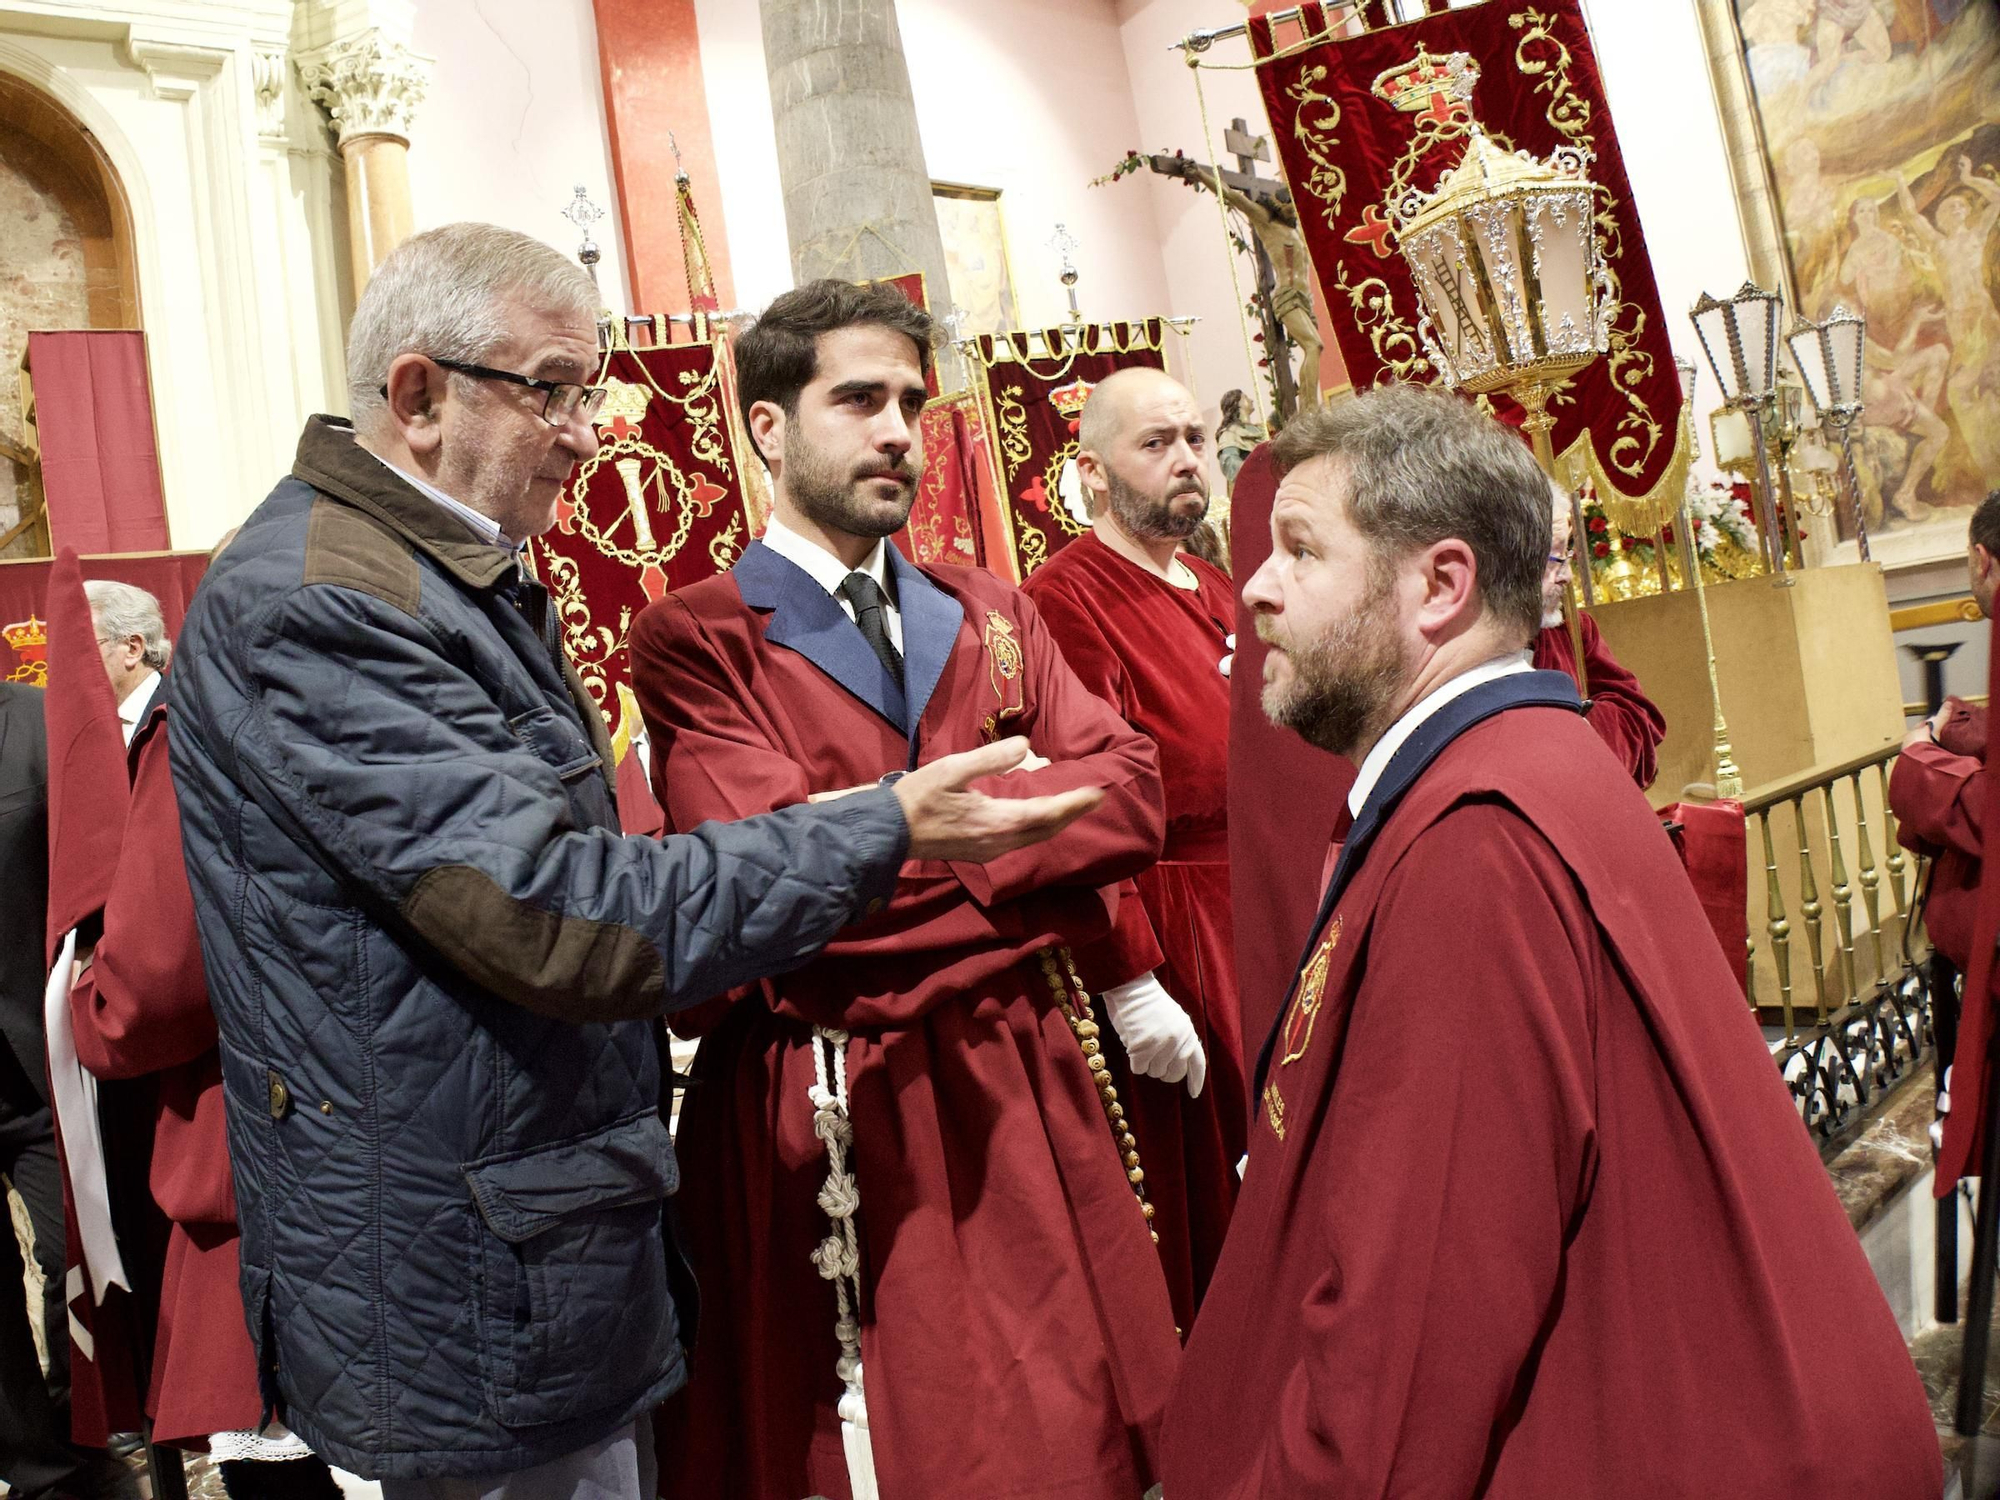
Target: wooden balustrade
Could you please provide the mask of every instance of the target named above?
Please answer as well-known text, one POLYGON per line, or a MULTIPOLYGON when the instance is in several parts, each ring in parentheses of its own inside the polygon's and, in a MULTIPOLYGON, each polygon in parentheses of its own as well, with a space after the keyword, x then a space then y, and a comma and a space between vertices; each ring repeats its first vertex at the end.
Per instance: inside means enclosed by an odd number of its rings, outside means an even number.
POLYGON ((1929 1000, 1922 944, 1911 940, 1912 898, 1922 872, 1897 842, 1896 821, 1888 803, 1888 776, 1898 749, 1892 746, 1753 789, 1743 798, 1752 865, 1760 853, 1764 876, 1761 915, 1752 899, 1750 1004, 1782 1025, 1783 1036, 1773 1049, 1809 1124, 1824 1137, 1836 1133, 1876 1091, 1910 1071, 1930 1044, 1929 1000), (1760 1005, 1756 948, 1760 929, 1776 994, 1760 1005), (1794 949, 1799 934, 1805 936, 1803 967, 1794 949), (1810 994, 1796 993, 1810 974, 1810 994))

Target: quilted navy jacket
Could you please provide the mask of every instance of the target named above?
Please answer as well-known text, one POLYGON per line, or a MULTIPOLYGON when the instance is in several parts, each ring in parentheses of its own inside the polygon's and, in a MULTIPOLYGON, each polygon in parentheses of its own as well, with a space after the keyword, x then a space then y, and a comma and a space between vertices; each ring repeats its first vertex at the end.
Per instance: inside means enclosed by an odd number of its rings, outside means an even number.
POLYGON ((268 1395, 295 1429, 328 1459, 371 1478, 489 1474, 535 1466, 603 1439, 678 1387, 685 1375, 674 1289, 685 1276, 663 1212, 677 1184, 651 1018, 800 963, 893 886, 908 835, 893 794, 877 791, 659 841, 619 836, 602 720, 556 651, 547 597, 506 549, 488 546, 357 445, 344 424, 316 417, 302 439, 297 463, 212 568, 192 603, 170 678, 177 790, 210 990, 220 1026, 245 1304, 268 1395))

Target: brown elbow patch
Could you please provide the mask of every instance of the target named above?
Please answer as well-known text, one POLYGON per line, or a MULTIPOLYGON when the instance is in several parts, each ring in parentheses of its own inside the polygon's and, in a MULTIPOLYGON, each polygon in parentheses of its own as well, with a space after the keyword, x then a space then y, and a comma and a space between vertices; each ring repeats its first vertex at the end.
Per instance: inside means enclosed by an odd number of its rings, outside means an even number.
POLYGON ((647 1019, 663 1013, 666 975, 654 945, 634 928, 548 913, 512 897, 484 872, 466 865, 437 867, 419 879, 403 903, 403 916, 448 962, 493 995, 541 1015, 578 1023, 647 1019))
POLYGON ((322 496, 316 499, 309 517, 302 584, 334 584, 367 593, 414 616, 421 603, 421 570, 407 542, 357 508, 322 496))

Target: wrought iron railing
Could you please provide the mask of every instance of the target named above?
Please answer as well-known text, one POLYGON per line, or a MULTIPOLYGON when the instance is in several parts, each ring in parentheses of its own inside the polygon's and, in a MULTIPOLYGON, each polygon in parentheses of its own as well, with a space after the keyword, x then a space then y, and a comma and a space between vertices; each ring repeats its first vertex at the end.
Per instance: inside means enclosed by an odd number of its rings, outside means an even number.
POLYGON ((1865 1111, 1871 1100, 1919 1067, 1933 1046, 1931 999, 1916 894, 1922 883, 1924 861, 1901 848, 1888 795, 1888 773, 1899 750, 1891 745, 1833 767, 1821 767, 1750 791, 1744 798, 1750 867, 1764 869, 1763 911, 1757 912, 1752 878, 1750 1005, 1783 1029, 1771 1049, 1807 1125, 1823 1142, 1835 1139, 1865 1111), (1776 993, 1760 995, 1759 927, 1769 967, 1762 977, 1776 993))

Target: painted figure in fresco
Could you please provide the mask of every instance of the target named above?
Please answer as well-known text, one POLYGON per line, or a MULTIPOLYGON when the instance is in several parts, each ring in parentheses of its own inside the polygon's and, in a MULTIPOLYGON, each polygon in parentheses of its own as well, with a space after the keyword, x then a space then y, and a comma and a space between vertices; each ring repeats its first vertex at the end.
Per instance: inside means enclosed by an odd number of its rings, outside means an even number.
POLYGON ((1869 450, 1873 462, 1860 473, 1864 495, 1871 500, 1869 515, 1871 525, 1882 519, 1881 474, 1865 472, 1869 467, 1879 470, 1879 448, 1900 448, 1903 433, 1915 434, 1915 446, 1908 451, 1908 462, 1889 507, 1911 522, 1928 519, 1934 509, 1917 498, 1918 487, 1930 474, 1951 433, 1936 407, 1950 364, 1950 346, 1936 341, 1916 346, 1921 332, 1944 315, 1933 307, 1910 325, 1893 351, 1871 339, 1866 340, 1863 395, 1868 416, 1867 429, 1884 440, 1869 450))
POLYGON ((1957 161, 1959 187, 1937 204, 1935 225, 1914 210, 1906 184, 1899 179, 1899 196, 1920 237, 1928 244, 1944 287, 1948 328, 1956 356, 1946 388, 1947 399, 1979 472, 1989 478, 2000 474, 2000 435, 1983 416, 1981 405, 1993 396, 2000 359, 2000 314, 1985 281, 1985 248, 2000 217, 2000 185, 1973 172, 1969 158, 1961 154, 1957 161))
POLYGON ((1808 86, 1818 84, 1840 69, 1856 52, 1865 63, 1884 64, 1890 60, 1892 49, 1888 27, 1873 0, 1821 0, 1811 29, 1817 57, 1807 78, 1808 86))

